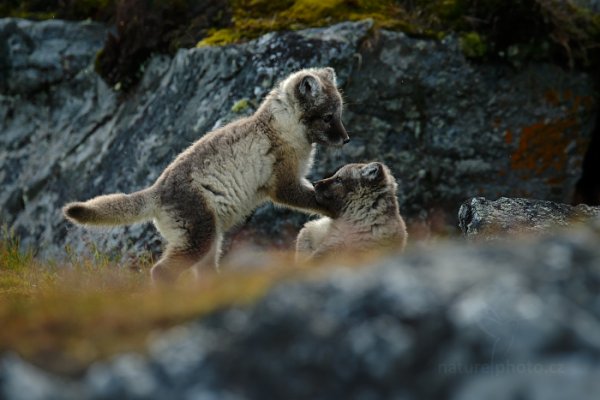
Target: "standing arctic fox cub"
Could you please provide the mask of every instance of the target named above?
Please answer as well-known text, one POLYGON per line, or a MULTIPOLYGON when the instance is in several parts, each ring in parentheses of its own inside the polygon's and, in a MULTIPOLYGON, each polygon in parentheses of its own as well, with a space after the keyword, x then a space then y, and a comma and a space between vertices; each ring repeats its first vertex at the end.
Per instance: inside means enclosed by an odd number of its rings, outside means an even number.
POLYGON ((316 201, 314 187, 304 178, 311 168, 316 143, 331 146, 341 146, 350 140, 341 120, 342 100, 336 85, 336 77, 333 68, 301 70, 289 76, 270 92, 254 115, 236 121, 205 135, 177 157, 151 187, 129 194, 114 194, 99 196, 88 201, 69 203, 63 209, 64 215, 74 223, 89 225, 124 225, 153 219, 157 228, 168 243, 163 255, 150 272, 154 280, 172 281, 185 269, 209 263, 218 268, 223 233, 239 223, 257 207, 268 200, 308 212, 332 215, 332 210, 316 201))
POLYGON ((296 257, 297 261, 304 261, 340 251, 365 251, 385 247, 403 250, 406 244, 407 234, 405 224, 400 214, 396 196, 397 184, 389 169, 381 163, 374 162, 367 164, 348 164, 341 168, 331 177, 315 183, 316 198, 318 202, 334 211, 334 218, 325 217, 306 223, 298 235, 296 257))

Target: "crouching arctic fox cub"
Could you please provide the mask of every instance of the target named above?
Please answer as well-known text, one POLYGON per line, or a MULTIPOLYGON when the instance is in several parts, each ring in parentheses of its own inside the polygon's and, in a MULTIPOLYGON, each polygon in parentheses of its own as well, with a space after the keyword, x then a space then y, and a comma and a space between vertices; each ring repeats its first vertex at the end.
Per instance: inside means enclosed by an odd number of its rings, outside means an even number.
POLYGON ((316 201, 314 188, 305 178, 311 167, 316 143, 331 146, 341 146, 350 140, 341 120, 342 100, 336 85, 336 76, 333 68, 302 69, 289 76, 270 92, 254 115, 236 121, 205 135, 177 157, 150 187, 130 194, 114 194, 99 196, 87 201, 67 204, 63 210, 66 218, 75 223, 87 225, 122 225, 151 220, 168 243, 162 257, 151 270, 153 280, 174 281, 183 270, 206 263, 218 266, 222 237, 226 231, 242 221, 258 206, 268 200, 286 206, 330 216, 332 211, 316 201))
POLYGON ((348 164, 337 171, 332 177, 316 182, 315 187, 317 202, 336 212, 333 218, 325 217, 306 223, 297 236, 296 261, 305 261, 341 251, 365 251, 381 248, 395 248, 403 251, 406 244, 407 234, 405 224, 400 214, 396 196, 397 184, 389 169, 381 163, 374 162, 367 164, 348 164))

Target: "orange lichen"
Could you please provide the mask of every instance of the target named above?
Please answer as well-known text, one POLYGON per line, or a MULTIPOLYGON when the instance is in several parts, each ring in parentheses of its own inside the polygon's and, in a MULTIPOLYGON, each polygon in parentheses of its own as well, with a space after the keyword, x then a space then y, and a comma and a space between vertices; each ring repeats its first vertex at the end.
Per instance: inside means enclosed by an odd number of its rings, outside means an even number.
POLYGON ((512 155, 511 160, 511 167, 516 170, 524 170, 529 171, 534 175, 539 175, 551 168, 557 171, 563 171, 566 165, 567 157, 564 150, 568 146, 571 139, 566 135, 564 135, 565 130, 571 129, 577 127, 577 122, 572 118, 554 121, 549 123, 539 122, 529 126, 522 128, 518 148, 512 155))
MULTIPOLYGON (((551 185, 560 185, 567 173, 569 159, 566 149, 574 145, 576 154, 583 154, 587 145, 587 139, 572 134, 581 130, 581 122, 578 117, 582 111, 590 111, 593 105, 593 100, 588 96, 576 96, 572 90, 565 90, 562 94, 554 90, 548 90, 544 95, 547 102, 554 106, 565 105, 570 108, 565 117, 549 121, 540 121, 522 128, 518 140, 518 146, 511 156, 511 169, 519 172, 523 179, 528 179, 541 176, 549 170, 554 170, 552 176, 547 178, 546 182, 551 185)), ((508 129, 505 134, 505 142, 510 145, 513 141, 513 134, 508 129)))

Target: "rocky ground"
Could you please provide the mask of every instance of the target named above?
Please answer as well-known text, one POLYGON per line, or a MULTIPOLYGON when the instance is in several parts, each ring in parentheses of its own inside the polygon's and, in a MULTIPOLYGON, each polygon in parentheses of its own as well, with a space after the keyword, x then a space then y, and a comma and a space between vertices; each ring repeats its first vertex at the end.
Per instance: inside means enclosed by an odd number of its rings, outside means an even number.
POLYGON ((477 240, 491 240, 529 234, 543 234, 558 228, 564 228, 594 218, 600 218, 600 207, 592 207, 582 204, 575 206, 548 201, 517 198, 503 198, 493 201, 480 197, 476 197, 466 202, 460 207, 458 215, 460 228, 466 237, 477 240))
MULTIPOLYGON (((457 234, 456 213, 461 202, 472 196, 514 196, 569 202, 593 125, 595 100, 589 75, 546 64, 533 64, 516 69, 508 65, 479 64, 468 61, 460 50, 459 41, 451 36, 440 41, 411 38, 397 32, 371 30, 371 22, 345 23, 326 28, 268 34, 246 44, 180 50, 174 58, 156 56, 146 65, 140 86, 127 95, 107 86, 94 72, 91 64, 108 30, 99 24, 56 21, 33 22, 3 18, 0 22, 0 43, 2 78, 0 85, 0 184, 0 219, 15 228, 25 243, 39 247, 43 255, 61 256, 65 244, 81 254, 93 244, 103 251, 137 254, 144 248, 159 250, 161 240, 150 224, 93 232, 69 226, 61 217, 60 208, 66 201, 86 199, 102 193, 135 190, 150 184, 178 153, 215 126, 253 112, 265 94, 280 79, 298 68, 329 65, 337 70, 348 108, 343 117, 353 141, 342 150, 320 149, 311 179, 327 176, 344 163, 377 159, 389 165, 401 184, 399 194, 403 214, 407 217, 413 238, 426 237, 432 232, 457 234)), ((264 206, 244 225, 245 237, 275 245, 288 246, 305 217, 296 212, 264 206)))
POLYGON ((56 377, 36 369, 14 355, 4 355, 0 361, 0 398, 13 399, 253 399, 276 398, 313 399, 515 399, 596 399, 600 390, 600 305, 597 294, 600 289, 600 225, 598 221, 542 237, 475 245, 458 242, 390 257, 366 268, 331 268, 317 278, 280 284, 252 307, 223 309, 204 319, 175 328, 150 342, 147 354, 123 354, 105 362, 96 363, 78 380, 56 377))

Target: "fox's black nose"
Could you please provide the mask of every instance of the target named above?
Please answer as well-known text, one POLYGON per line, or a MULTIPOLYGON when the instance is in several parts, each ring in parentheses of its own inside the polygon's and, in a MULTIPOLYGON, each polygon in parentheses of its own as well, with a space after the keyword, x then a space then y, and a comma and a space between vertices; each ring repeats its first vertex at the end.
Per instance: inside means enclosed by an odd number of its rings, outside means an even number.
POLYGON ((346 143, 350 142, 350 138, 346 138, 343 140, 343 144, 348 144, 346 143))
POLYGON ((323 181, 318 181, 314 183, 314 188, 316 189, 320 187, 322 185, 323 181))

